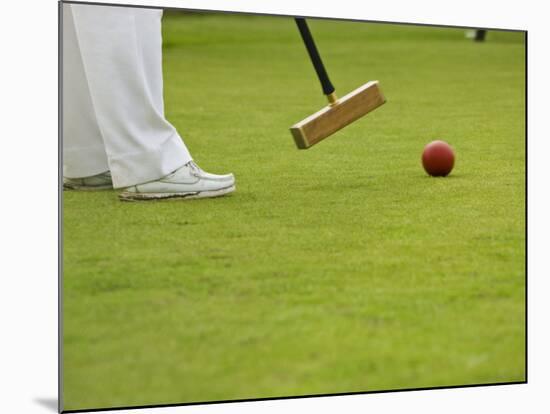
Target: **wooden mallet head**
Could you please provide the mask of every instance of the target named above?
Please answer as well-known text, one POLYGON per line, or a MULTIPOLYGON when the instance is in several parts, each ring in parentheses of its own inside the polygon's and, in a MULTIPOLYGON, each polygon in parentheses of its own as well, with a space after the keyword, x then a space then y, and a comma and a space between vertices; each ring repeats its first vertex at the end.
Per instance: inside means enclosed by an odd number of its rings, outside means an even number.
POLYGON ((385 98, 379 86, 378 81, 370 81, 359 88, 353 91, 341 98, 336 100, 320 110, 294 125, 290 129, 296 144, 299 149, 306 149, 315 144, 358 119, 385 103, 385 98))
POLYGON ((304 18, 296 18, 295 20, 307 50, 322 86, 323 92, 329 101, 329 105, 294 125, 290 129, 298 149, 306 149, 324 139, 380 106, 386 101, 377 81, 371 81, 341 98, 336 97, 334 87, 330 81, 306 22, 304 18))

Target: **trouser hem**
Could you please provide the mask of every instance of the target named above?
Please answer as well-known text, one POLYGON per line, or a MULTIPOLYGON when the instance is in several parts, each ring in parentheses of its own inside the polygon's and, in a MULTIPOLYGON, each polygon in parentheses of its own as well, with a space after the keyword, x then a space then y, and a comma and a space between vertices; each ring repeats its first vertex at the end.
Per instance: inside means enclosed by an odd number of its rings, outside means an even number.
POLYGON ((69 178, 80 178, 93 176, 105 172, 109 170, 105 149, 103 145, 97 145, 89 147, 63 149, 63 176, 69 178))
POLYGON ((183 142, 177 133, 175 133, 158 147, 135 153, 130 153, 113 157, 109 157, 109 162, 114 188, 122 188, 157 180, 171 173, 192 160, 188 150, 183 142))

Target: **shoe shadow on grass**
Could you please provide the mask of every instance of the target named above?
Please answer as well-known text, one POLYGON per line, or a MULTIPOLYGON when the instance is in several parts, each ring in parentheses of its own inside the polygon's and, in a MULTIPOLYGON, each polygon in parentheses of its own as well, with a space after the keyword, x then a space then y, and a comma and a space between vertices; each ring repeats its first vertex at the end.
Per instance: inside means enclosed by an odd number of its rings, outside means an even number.
POLYGON ((58 412, 58 402, 57 398, 34 398, 34 402, 44 407, 53 412, 58 412))

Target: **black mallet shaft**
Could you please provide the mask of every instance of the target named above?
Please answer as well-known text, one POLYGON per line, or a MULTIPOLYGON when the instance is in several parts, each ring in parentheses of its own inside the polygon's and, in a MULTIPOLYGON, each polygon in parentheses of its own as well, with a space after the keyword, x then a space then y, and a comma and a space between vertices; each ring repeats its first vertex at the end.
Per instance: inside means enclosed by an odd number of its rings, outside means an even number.
POLYGON ((337 99, 335 93, 335 89, 329 78, 328 74, 323 63, 315 43, 305 19, 303 18, 295 18, 296 23, 303 40, 322 87, 323 92, 327 97, 330 103, 335 103, 337 99))
POLYGON ((292 126, 290 129, 298 149, 306 149, 317 143, 382 105, 386 101, 377 81, 371 81, 358 88, 339 99, 336 96, 334 87, 329 78, 307 24, 304 18, 295 18, 296 23, 318 77, 322 86, 323 92, 327 97, 329 105, 292 126))

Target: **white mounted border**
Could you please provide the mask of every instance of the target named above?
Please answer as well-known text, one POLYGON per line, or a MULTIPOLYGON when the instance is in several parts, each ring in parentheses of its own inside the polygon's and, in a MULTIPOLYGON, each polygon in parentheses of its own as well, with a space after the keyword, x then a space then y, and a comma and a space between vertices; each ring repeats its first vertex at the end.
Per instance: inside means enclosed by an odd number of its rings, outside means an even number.
MULTIPOLYGON (((198 10, 223 11, 314 17, 321 17, 375 21, 437 25, 526 30, 529 20, 526 10, 526 1, 510 1, 464 0, 456 1, 416 0, 354 1, 348 0, 328 1, 294 0, 234 0, 228 1, 214 0, 96 0, 90 2, 98 3, 171 8, 184 8, 198 10)), ((89 2, 76 0, 83 3, 89 2)))
MULTIPOLYGON (((0 240, 2 244, 2 277, 0 281, 0 310, 3 340, 0 345, 2 413, 52 414, 57 390, 57 196, 57 0, 13 0, 3 2, 0 29, 3 63, 0 67, 2 90, 0 97, 3 114, 0 130, 2 141, 0 171, 4 177, 0 240), (31 184, 33 191, 22 191, 31 184)), ((548 158, 550 153, 550 103, 550 27, 546 2, 531 0, 439 0, 386 0, 382 2, 367 0, 306 1, 302 0, 199 0, 135 0, 132 4, 153 6, 282 14, 430 24, 504 28, 528 30, 528 143, 528 212, 529 371, 527 385, 471 388, 272 401, 120 411, 139 414, 256 414, 328 413, 441 414, 488 413, 509 414, 547 412, 550 383, 550 332, 548 325, 550 310, 550 261, 548 257, 550 242, 550 171, 548 158)))

